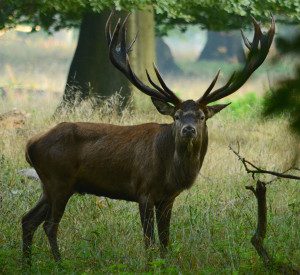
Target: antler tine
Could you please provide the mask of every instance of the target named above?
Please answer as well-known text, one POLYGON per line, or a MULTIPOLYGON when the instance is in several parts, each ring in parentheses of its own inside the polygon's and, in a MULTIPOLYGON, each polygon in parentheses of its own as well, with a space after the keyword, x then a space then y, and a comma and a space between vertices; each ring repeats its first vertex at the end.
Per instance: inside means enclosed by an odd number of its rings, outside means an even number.
POLYGON ((130 44, 127 49, 127 52, 130 52, 131 51, 133 46, 137 39, 138 35, 138 30, 134 38, 130 44))
POLYGON ((244 42, 246 46, 250 51, 247 58, 246 63, 244 68, 237 73, 233 73, 227 83, 222 87, 210 93, 205 92, 206 97, 202 97, 199 101, 206 104, 210 103, 225 97, 237 91, 248 79, 255 70, 263 63, 266 58, 273 40, 275 33, 275 21, 273 15, 272 17, 271 26, 267 33, 263 33, 258 22, 252 17, 252 20, 254 28, 254 34, 252 43, 246 37, 242 31, 242 35, 244 42))
POLYGON ((159 80, 160 83, 165 92, 169 95, 169 97, 175 101, 177 103, 181 102, 181 100, 168 88, 163 79, 156 65, 155 64, 154 62, 153 64, 154 70, 158 80, 159 80))
POLYGON ((126 24, 127 23, 129 16, 130 18, 131 13, 128 13, 125 18, 122 25, 121 30, 122 28, 122 42, 125 46, 127 54, 128 53, 130 52, 133 46, 136 41, 138 36, 138 31, 136 34, 134 38, 131 42, 127 48, 126 47, 126 31, 127 33, 126 24))
POLYGON ((252 45, 251 44, 247 37, 245 35, 243 30, 241 28, 240 32, 241 30, 241 34, 245 45, 248 49, 249 50, 251 50, 252 45))
POLYGON ((130 12, 125 18, 121 26, 120 33, 120 51, 124 53, 123 54, 127 56, 128 50, 127 52, 126 39, 126 24, 130 14, 130 12))
POLYGON ((218 79, 220 73, 220 69, 219 69, 216 75, 210 85, 205 92, 201 98, 196 101, 197 103, 201 103, 205 101, 205 99, 211 91, 215 85, 218 79))
POLYGON ((253 27, 254 25, 254 33, 253 42, 251 44, 252 47, 251 48, 257 49, 260 39, 263 35, 262 31, 261 30, 259 22, 252 16, 251 16, 253 27))
POLYGON ((271 14, 271 25, 270 29, 269 29, 267 34, 269 38, 269 42, 270 46, 271 46, 273 38, 275 34, 275 20, 273 14, 271 14))
POLYGON ((120 51, 119 53, 113 50, 119 43, 118 41, 119 37, 120 29, 120 23, 121 19, 119 18, 117 22, 111 37, 111 40, 109 44, 109 55, 111 62, 120 70, 122 71, 126 68, 123 68, 122 64, 117 62, 117 59, 115 55, 120 55, 120 51))
POLYGON ((224 86, 224 88, 228 88, 233 81, 235 76, 236 76, 236 71, 234 71, 230 77, 227 82, 224 86))
POLYGON ((134 86, 147 95, 160 100, 167 102, 172 102, 168 97, 156 90, 144 84, 136 75, 133 71, 130 65, 130 61, 128 55, 126 57, 126 63, 128 68, 129 78, 128 78, 134 86))
POLYGON ((110 30, 110 25, 112 14, 108 18, 105 31, 106 31, 106 37, 108 41, 109 47, 109 57, 113 65, 123 73, 132 84, 136 87, 142 92, 152 97, 160 100, 166 102, 176 104, 179 102, 169 95, 169 91, 166 91, 161 88, 159 89, 154 85, 154 89, 144 84, 137 76, 133 71, 131 67, 129 58, 128 54, 132 47, 137 37, 131 42, 129 47, 127 47, 126 42, 126 23, 128 19, 130 14, 129 13, 121 24, 121 19, 118 20, 116 25, 112 34, 110 30))
MULTIPOLYGON (((150 82, 152 86, 162 93, 167 97, 169 98, 171 102, 175 100, 179 102, 180 102, 180 100, 170 89, 169 91, 165 90, 155 83, 151 78, 148 72, 148 70, 146 70, 146 73, 148 81, 150 82)), ((159 74, 160 78, 161 77, 159 73, 157 67, 156 69, 155 64, 153 64, 155 72, 159 74)))
POLYGON ((151 78, 149 74, 147 68, 146 70, 146 74, 147 78, 151 85, 166 96, 169 97, 169 94, 154 82, 151 78))
POLYGON ((109 16, 106 23, 105 27, 105 31, 106 39, 108 43, 108 47, 112 39, 111 28, 111 19, 114 13, 114 11, 113 9, 109 16))

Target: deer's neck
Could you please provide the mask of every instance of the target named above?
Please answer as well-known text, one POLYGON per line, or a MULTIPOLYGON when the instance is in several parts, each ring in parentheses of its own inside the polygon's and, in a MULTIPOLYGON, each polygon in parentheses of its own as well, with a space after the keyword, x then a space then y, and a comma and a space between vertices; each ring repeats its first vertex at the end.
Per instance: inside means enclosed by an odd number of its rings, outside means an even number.
POLYGON ((191 187, 195 180, 199 172, 202 165, 207 148, 208 142, 207 129, 205 127, 199 137, 189 142, 182 141, 176 137, 171 124, 169 129, 166 128, 164 133, 165 137, 162 142, 160 147, 160 153, 167 165, 165 165, 166 171, 166 180, 171 189, 175 189, 179 191, 191 187), (162 152, 166 152, 163 155, 162 152))
POLYGON ((199 172, 203 162, 204 157, 206 153, 208 140, 207 133, 206 127, 200 134, 198 138, 187 142, 176 140, 175 136, 175 146, 174 151, 172 173, 177 187, 180 188, 186 189, 192 186, 199 172))

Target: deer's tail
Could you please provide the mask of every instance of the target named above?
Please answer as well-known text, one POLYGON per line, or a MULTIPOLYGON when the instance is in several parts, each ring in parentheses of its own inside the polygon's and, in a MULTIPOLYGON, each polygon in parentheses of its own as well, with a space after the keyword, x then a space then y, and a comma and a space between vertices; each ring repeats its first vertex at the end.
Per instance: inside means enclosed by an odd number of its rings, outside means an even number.
POLYGON ((26 161, 31 165, 29 166, 34 166, 33 159, 34 143, 32 140, 29 140, 26 146, 25 155, 26 161))

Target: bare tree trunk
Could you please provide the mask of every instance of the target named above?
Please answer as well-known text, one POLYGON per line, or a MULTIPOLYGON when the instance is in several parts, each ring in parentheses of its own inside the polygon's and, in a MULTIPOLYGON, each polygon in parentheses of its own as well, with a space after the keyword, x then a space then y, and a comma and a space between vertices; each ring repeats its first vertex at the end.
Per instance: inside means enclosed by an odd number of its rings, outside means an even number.
POLYGON ((207 36, 207 41, 205 46, 203 50, 198 59, 199 61, 206 60, 215 60, 228 62, 235 63, 243 63, 245 60, 245 55, 242 44, 241 37, 238 31, 222 32, 208 31, 207 36))
POLYGON ((255 188, 252 186, 248 186, 245 188, 251 190, 254 194, 257 200, 257 227, 255 232, 251 239, 251 242, 254 247, 266 266, 269 266, 272 260, 271 259, 266 249, 265 248, 263 243, 266 235, 267 227, 267 215, 266 192, 266 188, 265 183, 259 180, 258 180, 255 188))
MULTIPOLYGON (((136 42, 130 55, 131 64, 138 77, 144 82, 146 83, 148 82, 145 70, 147 69, 151 76, 155 79, 153 68, 153 64, 156 60, 155 47, 154 13, 152 7, 148 7, 147 10, 141 11, 137 11, 132 14, 130 19, 131 21, 130 27, 128 31, 131 37, 135 37, 138 32, 138 36, 136 42)), ((135 94, 135 99, 143 106, 145 102, 149 102, 149 98, 138 92, 136 88, 132 87, 135 94)))
POLYGON ((129 83, 125 78, 110 62, 108 56, 108 49, 105 37, 105 24, 110 12, 106 11, 100 14, 94 13, 88 13, 84 15, 82 20, 78 42, 77 46, 70 68, 63 98, 63 106, 73 107, 76 103, 89 98, 93 98, 97 100, 101 98, 109 97, 116 92, 120 92, 121 96, 125 98, 125 104, 130 95, 129 83))
MULTIPOLYGON (((110 63, 108 55, 108 48, 104 32, 106 21, 110 11, 105 11, 100 14, 92 13, 85 14, 82 20, 77 47, 70 67, 62 103, 58 108, 58 112, 65 107, 73 107, 81 101, 90 98, 96 99, 95 103, 99 100, 110 96, 117 92, 124 98, 122 107, 124 107, 131 95, 132 86, 128 80, 110 63)), ((138 31, 138 38, 130 55, 130 59, 135 72, 145 81, 145 68, 150 68, 155 60, 154 25, 154 18, 153 9, 150 8, 146 11, 138 11, 133 13, 130 17, 128 23, 128 41, 133 39, 138 31)), ((120 14, 125 15, 125 11, 120 14)))
POLYGON ((134 69, 141 80, 148 81, 145 73, 145 69, 151 70, 155 61, 155 44, 154 21, 154 15, 152 7, 150 7, 144 11, 138 11, 133 13, 130 18, 131 22, 129 31, 130 37, 134 37, 138 32, 138 36, 136 42, 130 55, 131 64, 133 65, 134 69))

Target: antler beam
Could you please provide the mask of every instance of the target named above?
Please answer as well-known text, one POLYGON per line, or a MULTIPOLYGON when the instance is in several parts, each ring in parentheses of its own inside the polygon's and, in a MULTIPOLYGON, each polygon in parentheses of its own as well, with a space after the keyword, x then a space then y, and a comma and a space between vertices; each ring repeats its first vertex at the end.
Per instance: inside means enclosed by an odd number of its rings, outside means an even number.
POLYGON ((237 91, 248 79, 251 75, 263 62, 266 58, 273 40, 275 32, 275 21, 272 15, 271 22, 271 26, 267 33, 263 33, 258 22, 252 17, 253 24, 254 28, 254 35, 252 43, 247 39, 242 30, 241 31, 242 37, 246 47, 250 50, 247 58, 246 63, 244 68, 238 72, 234 72, 224 86, 212 92, 211 92, 216 82, 219 75, 219 71, 207 90, 201 98, 196 101, 200 104, 207 104, 216 101, 229 95, 237 91))
POLYGON ((152 80, 146 69, 147 77, 150 83, 154 88, 152 88, 142 82, 133 71, 131 67, 129 58, 128 53, 130 52, 133 45, 136 39, 131 42, 129 47, 127 47, 126 42, 126 25, 128 18, 130 14, 128 14, 122 23, 120 18, 118 19, 115 28, 112 34, 111 29, 111 21, 113 13, 112 11, 107 21, 105 30, 106 36, 109 48, 109 57, 113 65, 123 73, 132 84, 136 87, 142 92, 156 99, 176 105, 180 103, 181 101, 167 86, 164 81, 157 68, 154 63, 154 69, 157 77, 161 86, 161 87, 152 80))

